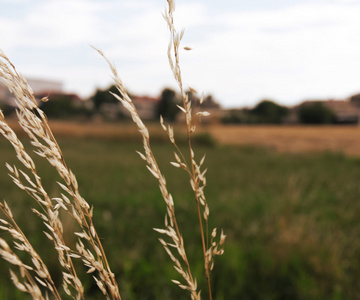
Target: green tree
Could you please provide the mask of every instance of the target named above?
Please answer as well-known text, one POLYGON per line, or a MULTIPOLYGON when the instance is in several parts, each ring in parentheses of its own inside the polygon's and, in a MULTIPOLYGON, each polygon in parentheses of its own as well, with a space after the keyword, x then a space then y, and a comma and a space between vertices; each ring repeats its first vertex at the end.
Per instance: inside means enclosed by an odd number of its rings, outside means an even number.
POLYGON ((203 104, 202 102, 202 107, 209 108, 215 108, 219 109, 221 107, 220 104, 215 101, 212 95, 208 94, 210 95, 207 95, 204 99, 203 104))
POLYGON ((74 99, 72 95, 55 95, 49 97, 49 101, 45 102, 41 102, 41 108, 49 118, 70 118, 75 116, 84 115, 89 115, 90 111, 81 105, 77 105, 74 103, 74 99))
POLYGON ((104 103, 118 103, 118 100, 109 93, 111 92, 115 94, 120 95, 120 94, 115 85, 112 85, 108 88, 103 90, 99 89, 98 88, 92 97, 91 98, 92 103, 93 101, 95 111, 99 111, 104 103))
POLYGON ((4 115, 5 116, 9 116, 13 114, 15 114, 15 108, 5 103, 1 103, 0 101, 0 111, 1 109, 4 115))
POLYGON ((276 103, 272 101, 268 100, 263 100, 254 107, 251 111, 252 114, 256 116, 256 118, 259 123, 268 123, 277 124, 281 123, 284 118, 288 113, 288 108, 284 106, 279 105, 276 103))
POLYGON ((332 110, 327 107, 322 103, 319 101, 315 102, 302 104, 299 109, 298 112, 298 116, 301 123, 306 124, 326 124, 333 123, 335 119, 335 116, 332 110))
POLYGON ((178 114, 179 110, 176 106, 177 102, 176 93, 171 89, 166 88, 162 91, 161 95, 160 100, 157 107, 157 116, 160 117, 160 115, 166 120, 170 122, 176 121, 175 120, 177 114, 178 114))

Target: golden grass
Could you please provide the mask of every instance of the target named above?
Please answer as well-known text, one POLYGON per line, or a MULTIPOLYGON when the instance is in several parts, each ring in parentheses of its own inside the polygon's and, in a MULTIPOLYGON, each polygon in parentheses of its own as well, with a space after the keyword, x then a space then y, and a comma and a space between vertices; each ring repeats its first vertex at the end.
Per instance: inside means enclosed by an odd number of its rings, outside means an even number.
MULTIPOLYGON (((231 126, 218 124, 216 125, 199 127, 199 132, 207 132, 211 134, 219 144, 232 145, 252 145, 269 147, 281 152, 311 152, 328 151, 326 150, 341 152, 351 156, 360 156, 360 126, 282 126, 261 125, 253 126, 231 126)), ((130 140, 139 139, 139 135, 137 129, 133 123, 80 122, 55 120, 50 120, 49 123, 55 135, 59 137, 94 138, 99 138, 125 140, 130 140)), ((154 123, 147 126, 152 134, 152 138, 159 140, 168 140, 166 136, 158 123, 154 123)), ((21 129, 16 120, 9 120, 9 124, 15 131, 20 132, 21 129)), ((185 133, 183 126, 174 126, 174 131, 185 133)))
MULTIPOLYGON (((51 127, 54 134, 58 137, 90 138, 99 139, 129 140, 139 140, 140 138, 136 126, 132 123, 128 122, 120 123, 114 123, 99 121, 81 121, 49 120, 49 124, 51 127)), ((147 126, 153 138, 157 140, 161 139, 168 142, 168 138, 158 123, 152 123, 147 126)), ((9 119, 8 122, 11 127, 16 131, 16 133, 21 135, 23 131, 17 121, 17 119, 9 119)), ((175 130, 181 133, 185 133, 185 129, 175 128, 175 130)))
MULTIPOLYGON (((252 145, 269 147, 281 152, 308 152, 331 151, 342 152, 351 156, 360 156, 360 126, 282 126, 261 125, 251 126, 231 126, 218 124, 216 125, 199 127, 199 132, 209 132, 219 144, 232 145, 252 145)), ((82 122, 54 120, 50 120, 49 123, 55 135, 59 137, 94 138, 99 138, 125 140, 133 140, 139 138, 137 128, 131 123, 82 122)), ((152 138, 159 140, 166 140, 167 138, 159 124, 154 123, 147 126, 152 134, 152 138)), ((22 131, 16 120, 9 120, 10 126, 17 132, 22 131)), ((183 127, 175 125, 174 130, 181 133, 185 133, 183 127)))
POLYGON ((360 156, 360 126, 227 126, 217 125, 207 128, 207 129, 219 143, 234 145, 254 145, 270 147, 282 152, 311 152, 328 151, 342 152, 348 155, 355 156, 360 156))
MULTIPOLYGON (((326 150, 341 152, 353 156, 360 156, 360 127, 355 125, 351 126, 269 126, 264 125, 254 126, 234 126, 214 125, 210 127, 206 126, 199 128, 199 132, 209 132, 215 139, 218 143, 228 145, 252 145, 269 147, 281 152, 311 152, 328 151, 326 150)), ((137 129, 132 123, 116 123, 74 122, 54 120, 50 120, 50 124, 53 131, 56 136, 61 136, 85 138, 104 138, 124 140, 133 140, 139 137, 137 129)), ((148 125, 149 130, 152 134, 152 137, 158 139, 167 139, 158 123, 148 125)), ((182 126, 173 126, 176 131, 183 131, 182 126)), ((14 119, 13 129, 17 124, 14 119)))
MULTIPOLYGON (((84 287, 77 274, 73 260, 80 259, 93 278, 106 299, 121 299, 115 275, 111 270, 101 241, 92 221, 93 209, 80 194, 76 177, 67 165, 54 135, 71 135, 75 137, 89 137, 100 136, 110 138, 120 135, 127 138, 134 137, 137 131, 142 136, 143 152, 136 151, 144 161, 152 176, 157 179, 160 191, 166 207, 166 213, 163 228, 153 228, 162 236, 159 240, 172 262, 175 269, 182 277, 182 281, 172 280, 176 285, 189 292, 192 300, 201 300, 200 291, 190 266, 183 237, 176 218, 174 200, 168 189, 167 184, 151 148, 149 131, 141 119, 119 76, 115 67, 100 50, 95 49, 108 63, 117 89, 121 96, 111 93, 124 107, 129 112, 135 126, 129 127, 119 126, 116 130, 108 124, 88 124, 80 130, 78 123, 49 122, 44 113, 39 107, 31 88, 24 77, 19 73, 6 55, 0 50, 0 79, 14 96, 16 100, 17 123, 10 124, 0 109, 0 132, 12 145, 23 170, 16 166, 6 165, 15 184, 32 198, 37 205, 32 210, 43 222, 46 227, 45 236, 52 241, 58 257, 62 278, 64 292, 74 299, 84 299, 84 287), (37 173, 36 164, 16 134, 15 130, 20 133, 26 133, 36 151, 33 152, 43 158, 56 170, 61 179, 58 183, 62 191, 58 197, 51 197, 43 187, 41 178, 37 173), (74 249, 67 246, 64 238, 63 221, 59 214, 64 210, 77 222, 78 228, 73 234, 78 239, 74 249)), ((214 257, 223 254, 223 247, 226 237, 221 230, 220 237, 215 227, 209 235, 208 226, 209 209, 204 191, 206 184, 206 173, 207 169, 203 170, 205 155, 199 161, 192 148, 192 135, 195 131, 191 103, 183 87, 179 58, 180 44, 184 31, 178 32, 174 26, 173 14, 175 9, 174 0, 168 0, 168 8, 163 15, 170 32, 170 41, 168 49, 168 57, 171 70, 180 90, 182 98, 182 106, 177 105, 181 112, 185 114, 185 126, 188 148, 188 158, 182 153, 175 140, 173 127, 160 118, 160 124, 174 148, 175 161, 171 162, 173 166, 184 170, 189 175, 189 186, 192 190, 199 223, 203 260, 209 300, 212 298, 210 275, 214 265, 214 257)), ((18 290, 31 295, 35 299, 49 299, 49 293, 53 299, 62 299, 46 266, 16 222, 9 206, 5 202, 0 204, 0 209, 7 219, 0 219, 0 230, 9 233, 14 241, 16 250, 26 252, 31 258, 32 266, 25 264, 17 255, 4 239, 0 238, 0 256, 14 266, 18 266, 20 278, 12 270, 11 279, 18 290)), ((208 112, 200 112, 196 115, 207 116, 208 112)))

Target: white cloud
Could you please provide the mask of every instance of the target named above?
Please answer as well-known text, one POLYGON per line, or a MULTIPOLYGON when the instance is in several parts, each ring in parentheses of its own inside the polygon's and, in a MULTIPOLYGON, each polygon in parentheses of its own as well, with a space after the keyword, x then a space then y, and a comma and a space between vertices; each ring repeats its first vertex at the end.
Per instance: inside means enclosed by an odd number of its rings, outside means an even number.
MULTIPOLYGON (((355 1, 333 1, 321 5, 314 2, 280 9, 241 11, 217 11, 208 7, 214 2, 178 2, 175 16, 177 28, 186 28, 183 45, 193 47, 193 51, 180 53, 185 82, 197 89, 213 93, 217 99, 227 106, 240 106, 254 103, 265 96, 284 103, 294 103, 307 98, 345 97, 360 90, 360 39, 360 5, 355 1)), ((168 66, 166 54, 169 34, 161 14, 165 6, 162 1, 98 1, 82 0, 62 1, 50 0, 41 2, 27 9, 22 19, 0 18, 0 47, 15 54, 15 60, 26 74, 62 78, 69 89, 88 95, 95 86, 103 86, 111 82, 107 64, 87 45, 92 44, 102 49, 117 66, 126 85, 134 92, 157 94, 164 85, 175 85, 168 66)))
POLYGON ((29 2, 31 0, 0 0, 0 5, 3 4, 9 4, 7 3, 13 4, 17 4, 29 2))
POLYGON ((270 97, 285 103, 293 103, 310 97, 345 97, 352 93, 360 90, 360 62, 358 58, 360 51, 360 42, 357 37, 360 33, 359 6, 352 7, 337 5, 320 5, 308 4, 274 11, 250 12, 235 12, 219 15, 216 19, 217 30, 204 41, 198 43, 187 68, 187 74, 190 80, 205 88, 210 87, 228 106, 250 104, 264 97, 270 97), (195 66, 199 67, 196 72, 189 70, 195 66))
POLYGON ((22 46, 35 45, 38 47, 56 47, 69 45, 77 43, 88 42, 96 31, 96 25, 98 20, 96 16, 97 11, 101 6, 84 0, 62 1, 51 0, 43 2, 32 9, 22 23, 22 38, 19 42, 22 46))
POLYGON ((335 0, 335 3, 346 4, 359 4, 360 2, 360 0, 335 0))

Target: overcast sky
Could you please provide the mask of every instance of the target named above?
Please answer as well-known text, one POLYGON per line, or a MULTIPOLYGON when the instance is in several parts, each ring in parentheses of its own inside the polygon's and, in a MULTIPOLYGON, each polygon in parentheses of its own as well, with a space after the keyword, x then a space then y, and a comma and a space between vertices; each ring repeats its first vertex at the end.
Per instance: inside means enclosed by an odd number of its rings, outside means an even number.
MULTIPOLYGON (((181 58, 184 83, 206 94, 210 94, 225 107, 253 106, 260 100, 266 98, 285 105, 292 105, 307 99, 343 99, 360 91, 360 0, 177 0, 175 17, 178 28, 186 28, 182 46, 192 47, 192 51, 181 51, 181 58)), ((133 93, 157 96, 164 87, 177 88, 169 68, 166 54, 169 34, 162 16, 166 4, 166 0, 0 0, 0 46, 25 76, 35 78, 42 78, 62 81, 66 90, 86 97, 92 94, 96 88, 104 88, 112 83, 110 73, 105 62, 89 45, 93 45, 104 51, 110 60, 114 62, 128 90, 133 93)))

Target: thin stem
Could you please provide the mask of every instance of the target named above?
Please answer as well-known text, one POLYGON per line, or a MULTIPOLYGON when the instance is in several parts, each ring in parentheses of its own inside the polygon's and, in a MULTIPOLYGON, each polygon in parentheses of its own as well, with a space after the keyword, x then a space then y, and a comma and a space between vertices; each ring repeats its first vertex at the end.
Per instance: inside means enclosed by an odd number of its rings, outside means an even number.
MULTIPOLYGON (((194 159, 195 158, 191 157, 191 163, 192 179, 195 185, 194 190, 195 197, 197 208, 198 217, 200 229, 202 246, 204 261, 204 265, 207 283, 209 295, 209 300, 212 300, 211 283, 210 279, 210 275, 206 253, 206 248, 207 240, 205 243, 205 239, 203 225, 201 213, 200 202, 196 191, 197 191, 199 187, 196 178, 194 162, 193 163, 194 159)), ((190 135, 191 135, 190 130, 190 125, 188 125, 187 128, 188 142, 190 155, 192 156, 191 138, 190 135)), ((184 104, 185 106, 185 101, 183 98, 184 104)))
MULTIPOLYGON (((38 261, 41 262, 41 265, 44 269, 46 273, 47 277, 46 278, 47 282, 51 285, 52 289, 53 290, 50 289, 55 298, 61 300, 61 296, 60 296, 56 287, 45 264, 35 250, 33 249, 31 244, 14 219, 8 212, 4 207, 3 204, 0 204, 0 209, 11 222, 11 226, 22 236, 23 242, 28 247, 31 249, 27 252, 38 261)), ((27 280, 28 279, 33 285, 37 285, 36 284, 32 277, 26 269, 27 268, 24 268, 27 280)))
POLYGON ((173 5, 173 1, 169 1, 169 12, 167 20, 171 33, 171 38, 172 46, 174 53, 175 63, 172 62, 171 58, 170 47, 168 51, 169 62, 179 87, 182 98, 183 106, 186 111, 185 115, 186 121, 187 138, 191 162, 191 179, 194 185, 194 191, 197 209, 197 212, 200 230, 201 239, 203 254, 204 262, 204 266, 208 289, 209 295, 209 299, 212 300, 211 286, 209 265, 206 253, 206 245, 208 241, 205 241, 203 222, 201 214, 200 202, 197 192, 199 188, 199 184, 196 177, 195 165, 194 164, 194 159, 191 142, 191 136, 192 118, 190 110, 191 108, 188 102, 189 101, 186 96, 184 92, 181 74, 181 70, 179 60, 179 54, 178 50, 181 37, 177 34, 176 30, 173 25, 173 20, 172 9, 171 5, 173 5))

